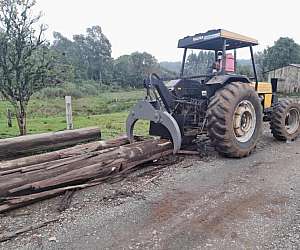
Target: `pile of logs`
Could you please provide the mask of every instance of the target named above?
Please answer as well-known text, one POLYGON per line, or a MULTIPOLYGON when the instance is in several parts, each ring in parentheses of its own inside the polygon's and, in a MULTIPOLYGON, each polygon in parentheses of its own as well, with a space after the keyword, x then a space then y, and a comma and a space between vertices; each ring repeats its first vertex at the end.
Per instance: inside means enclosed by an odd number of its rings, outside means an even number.
POLYGON ((4 162, 0 162, 0 213, 44 199, 59 195, 67 191, 80 189, 96 185, 114 176, 121 175, 143 163, 151 161, 172 153, 172 145, 170 141, 154 139, 146 140, 138 140, 130 144, 126 137, 121 137, 113 140, 92 142, 60 150, 13 160, 4 162))

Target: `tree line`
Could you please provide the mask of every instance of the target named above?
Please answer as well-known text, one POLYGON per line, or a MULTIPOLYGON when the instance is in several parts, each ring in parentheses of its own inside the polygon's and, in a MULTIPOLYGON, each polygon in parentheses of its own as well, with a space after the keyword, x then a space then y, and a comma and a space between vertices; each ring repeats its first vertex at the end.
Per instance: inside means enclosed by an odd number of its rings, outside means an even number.
POLYGON ((93 26, 86 29, 86 34, 74 35, 72 40, 68 39, 60 33, 54 31, 54 40, 50 47, 50 49, 56 54, 56 64, 65 69, 64 74, 64 80, 69 81, 74 81, 91 80, 99 83, 100 84, 117 84, 122 86, 139 87, 143 87, 143 80, 150 72, 154 72, 165 75, 172 75, 172 72, 162 68, 155 57, 146 52, 135 52, 129 55, 123 55, 116 59, 113 59, 111 55, 112 51, 111 44, 109 40, 102 31, 101 26, 93 26))

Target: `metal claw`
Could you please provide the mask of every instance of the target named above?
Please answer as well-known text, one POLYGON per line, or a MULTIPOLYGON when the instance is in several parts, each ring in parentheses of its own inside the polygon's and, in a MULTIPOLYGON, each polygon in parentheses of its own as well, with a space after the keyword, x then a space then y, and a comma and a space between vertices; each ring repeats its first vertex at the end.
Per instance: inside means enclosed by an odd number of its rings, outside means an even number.
POLYGON ((134 107, 128 116, 126 123, 126 129, 127 135, 131 143, 133 140, 133 131, 135 123, 139 120, 147 120, 162 124, 163 126, 167 128, 170 133, 172 139, 173 147, 173 153, 176 154, 180 150, 182 139, 181 133, 178 125, 176 121, 168 112, 155 109, 149 101, 145 100, 140 100, 134 107))

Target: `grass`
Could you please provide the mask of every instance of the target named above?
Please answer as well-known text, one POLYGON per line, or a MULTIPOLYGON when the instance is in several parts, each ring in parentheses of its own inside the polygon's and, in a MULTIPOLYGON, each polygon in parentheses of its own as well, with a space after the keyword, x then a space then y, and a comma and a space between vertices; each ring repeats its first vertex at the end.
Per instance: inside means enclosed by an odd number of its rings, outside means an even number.
MULTIPOLYGON (((105 114, 113 113, 117 112, 126 111, 130 109, 134 104, 137 100, 141 99, 145 92, 139 91, 104 93, 97 96, 92 96, 76 99, 73 98, 72 102, 73 116, 83 116, 105 114)), ((57 98, 53 99, 32 99, 28 106, 28 114, 29 118, 42 117, 63 117, 65 114, 65 103, 63 98, 57 98)), ((5 118, 6 112, 6 108, 11 106, 8 102, 2 101, 4 102, 0 102, 0 119, 5 118)))
MULTIPOLYGON (((130 92, 104 93, 96 97, 87 97, 78 99, 74 99, 72 104, 73 110, 73 118, 74 128, 80 128, 92 126, 98 126, 101 130, 103 139, 111 138, 124 133, 125 131, 125 122, 130 109, 143 95, 143 91, 134 91, 130 92)), ((64 99, 46 99, 44 100, 34 99, 29 103, 28 110, 28 121, 27 119, 28 134, 32 134, 46 132, 63 130, 66 128, 64 99)), ((6 109, 11 106, 3 100, 0 104, 0 138, 4 138, 16 136, 18 135, 18 131, 16 119, 13 119, 13 128, 8 128, 6 121, 6 109)), ((149 123, 144 121, 140 121, 136 125, 135 134, 147 135, 149 123)))

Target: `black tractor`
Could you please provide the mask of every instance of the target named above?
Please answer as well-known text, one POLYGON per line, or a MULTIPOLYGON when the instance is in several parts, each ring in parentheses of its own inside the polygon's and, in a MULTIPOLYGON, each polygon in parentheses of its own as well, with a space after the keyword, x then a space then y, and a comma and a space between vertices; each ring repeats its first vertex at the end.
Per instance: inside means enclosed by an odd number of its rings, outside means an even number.
POLYGON ((189 143, 199 135, 207 134, 218 152, 225 156, 232 157, 243 157, 249 155, 256 145, 262 132, 263 121, 270 122, 271 132, 277 140, 294 140, 300 133, 300 106, 298 102, 287 100, 278 100, 276 93, 277 89, 277 79, 272 79, 271 83, 263 82, 258 82, 252 47, 258 45, 258 40, 221 29, 217 29, 187 37, 179 40, 178 47, 184 49, 181 73, 179 79, 161 79, 157 74, 152 74, 144 82, 147 94, 145 98, 137 103, 128 116, 126 124, 127 136, 132 140, 134 125, 138 119, 150 120, 150 135, 158 136, 171 139, 173 143, 175 153, 180 149, 182 144, 189 143), (188 49, 195 49, 213 51, 215 55, 215 61, 208 70, 208 73, 203 75, 184 76, 184 68, 188 49), (253 78, 236 74, 236 50, 249 46, 253 69, 253 78))

